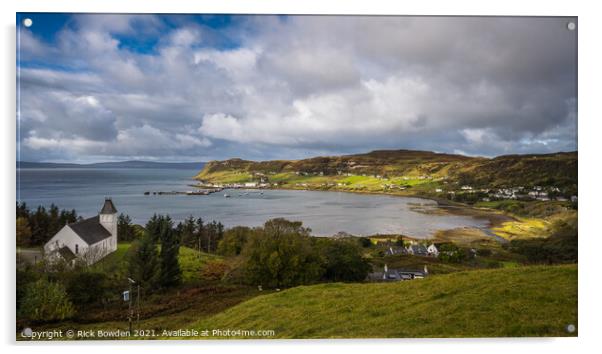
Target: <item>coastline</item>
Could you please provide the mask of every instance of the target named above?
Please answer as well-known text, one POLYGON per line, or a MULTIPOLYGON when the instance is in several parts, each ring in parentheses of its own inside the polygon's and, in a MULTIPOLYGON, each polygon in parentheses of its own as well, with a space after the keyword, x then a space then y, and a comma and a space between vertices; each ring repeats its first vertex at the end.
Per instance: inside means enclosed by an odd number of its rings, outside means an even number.
MULTIPOLYGON (((501 226, 503 223, 516 220, 514 217, 497 210, 482 208, 477 208, 464 204, 437 197, 417 194, 413 193, 390 193, 375 191, 342 190, 336 189, 307 189, 279 187, 261 188, 248 187, 243 189, 262 190, 278 190, 301 191, 324 192, 334 192, 358 194, 375 195, 397 197, 414 198, 432 201, 436 203, 435 207, 439 213, 451 215, 468 216, 487 221, 487 226, 483 228, 471 227, 456 229, 445 229, 437 230, 430 238, 419 239, 404 235, 399 235, 409 239, 424 240, 440 240, 445 233, 456 233, 461 230, 466 230, 468 234, 477 233, 482 234, 478 236, 476 235, 470 239, 487 239, 502 243, 507 241, 493 232, 493 228, 501 226), (479 236, 485 236, 484 238, 479 236)), ((416 209, 412 211, 423 213, 429 213, 432 211, 427 211, 416 209)), ((196 188, 202 188, 201 186, 195 185, 189 185, 196 188)), ((224 188, 225 191, 230 188, 224 188)), ((448 240, 448 237, 443 238, 448 240)))

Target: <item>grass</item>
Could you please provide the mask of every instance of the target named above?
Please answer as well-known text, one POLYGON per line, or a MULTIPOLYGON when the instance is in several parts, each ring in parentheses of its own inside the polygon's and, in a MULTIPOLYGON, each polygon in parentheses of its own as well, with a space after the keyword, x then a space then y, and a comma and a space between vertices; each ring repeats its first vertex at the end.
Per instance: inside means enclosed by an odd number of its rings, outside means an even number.
POLYGON ((226 184, 235 183, 240 183, 249 182, 253 180, 251 173, 240 171, 217 171, 208 174, 199 173, 195 178, 217 182, 226 184))
POLYGON ((488 337, 573 336, 577 333, 567 333, 565 329, 568 324, 577 324, 577 265, 564 265, 560 266, 535 266, 464 272, 434 276, 421 280, 393 283, 359 284, 345 284, 339 283, 297 287, 278 293, 256 297, 199 322, 193 326, 198 329, 228 328, 248 330, 275 330, 275 338, 367 338, 390 337, 488 337))
MULTIPOLYGON (((440 186, 439 184, 427 179, 411 178, 406 180, 400 177, 388 179, 377 178, 371 175, 356 175, 352 176, 336 175, 327 175, 323 176, 315 175, 298 175, 292 172, 283 172, 275 174, 268 175, 270 182, 277 183, 282 187, 296 189, 304 188, 350 191, 385 192, 390 190, 382 186, 387 185, 393 185, 411 187, 420 187, 421 190, 431 191, 440 186), (300 186, 304 184, 307 186, 300 186)), ((222 171, 202 172, 196 177, 209 182, 222 184, 251 182, 257 180, 249 173, 236 170, 220 170, 222 171)))
MULTIPOLYGON (((205 264, 209 261, 222 259, 221 256, 198 251, 188 247, 181 246, 179 252, 179 262, 182 273, 182 277, 183 283, 187 283, 202 280, 201 271, 205 264)), ((94 270, 96 270, 111 274, 126 274, 128 265, 127 261, 132 243, 119 243, 117 250, 101 260, 92 266, 94 270)))
POLYGON ((222 259, 222 257, 217 255, 200 252, 187 247, 180 247, 179 259, 180 267, 182 271, 182 279, 184 283, 202 280, 201 274, 201 270, 208 261, 222 259))
POLYGON ((127 258, 130 251, 131 243, 118 243, 117 250, 114 252, 108 255, 93 265, 92 266, 92 270, 103 272, 109 274, 123 274, 127 273, 127 258))
POLYGON ((492 231, 497 235, 507 240, 548 237, 549 233, 548 229, 551 223, 543 219, 535 218, 519 218, 515 221, 509 221, 502 223, 502 225, 492 228, 492 231))

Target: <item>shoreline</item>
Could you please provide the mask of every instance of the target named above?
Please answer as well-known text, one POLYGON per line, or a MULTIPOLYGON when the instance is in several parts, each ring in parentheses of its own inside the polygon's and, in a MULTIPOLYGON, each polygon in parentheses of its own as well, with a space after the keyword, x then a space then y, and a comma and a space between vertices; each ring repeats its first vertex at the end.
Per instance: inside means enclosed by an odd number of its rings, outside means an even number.
MULTIPOLYGON (((231 189, 268 190, 302 191, 319 192, 334 192, 399 197, 412 198, 435 201, 437 210, 446 214, 462 216, 467 216, 487 221, 487 226, 483 227, 468 227, 460 229, 474 230, 482 233, 488 238, 500 243, 507 241, 494 233, 492 229, 501 226, 503 223, 516 220, 514 217, 497 210, 482 208, 477 208, 464 204, 436 197, 409 193, 390 193, 371 191, 359 191, 331 189, 324 190, 318 189, 279 188, 258 188, 249 187, 245 188, 224 188, 223 190, 231 189)), ((459 229, 440 229, 434 232, 430 237, 424 238, 418 238, 400 234, 400 236, 416 240, 437 240, 441 233, 452 232, 459 229)), ((393 235, 381 235, 376 234, 368 236, 356 236, 359 237, 384 237, 393 235)), ((428 213, 428 212, 417 210, 412 210, 419 213, 428 213)), ((316 236, 319 237, 333 237, 332 236, 316 236)), ((202 187, 189 185, 198 188, 202 187)))

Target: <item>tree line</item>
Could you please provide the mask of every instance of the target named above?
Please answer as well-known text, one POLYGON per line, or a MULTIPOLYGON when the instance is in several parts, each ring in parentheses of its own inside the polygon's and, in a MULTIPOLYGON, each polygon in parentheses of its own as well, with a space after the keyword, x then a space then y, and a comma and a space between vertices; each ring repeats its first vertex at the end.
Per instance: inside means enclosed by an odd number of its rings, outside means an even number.
POLYGON ((336 239, 311 237, 311 229, 304 227, 301 222, 278 218, 267 221, 261 228, 235 227, 227 230, 218 246, 218 253, 227 256, 238 256, 242 259, 241 266, 236 275, 241 282, 266 287, 290 287, 298 285, 315 283, 323 281, 350 282, 364 280, 371 269, 371 265, 362 254, 363 242, 355 238, 343 239, 336 239))
POLYGON ((39 206, 34 210, 30 210, 25 202, 21 203, 17 202, 16 209, 16 226, 17 246, 28 247, 42 246, 66 224, 75 222, 80 219, 75 210, 68 210, 64 209, 60 210, 55 204, 51 204, 49 208, 43 206, 39 206))

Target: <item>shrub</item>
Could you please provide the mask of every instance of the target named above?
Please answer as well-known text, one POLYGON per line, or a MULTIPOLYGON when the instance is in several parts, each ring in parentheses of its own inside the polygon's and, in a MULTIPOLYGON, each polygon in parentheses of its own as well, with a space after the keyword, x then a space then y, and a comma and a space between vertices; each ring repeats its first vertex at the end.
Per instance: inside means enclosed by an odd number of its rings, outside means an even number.
POLYGON ((133 251, 129 259, 129 276, 133 279, 140 283, 143 288, 150 289, 156 287, 158 282, 159 270, 159 257, 156 246, 151 235, 145 235, 142 239, 136 242, 133 247, 133 251))
POLYGON ((202 270, 201 273, 202 277, 208 280, 221 280, 224 276, 231 268, 225 262, 218 260, 213 261, 209 261, 202 270))
POLYGON ((218 244, 217 253, 226 256, 234 256, 240 254, 246 242, 250 235, 253 231, 250 227, 238 226, 233 228, 226 230, 223 238, 218 244))
POLYGON ((282 219, 274 219, 266 222, 264 227, 250 237, 243 250, 245 261, 244 267, 245 273, 245 280, 250 283, 267 287, 290 287, 298 285, 311 283, 319 280, 323 272, 320 260, 313 248, 309 234, 310 230, 303 227, 301 222, 293 222, 282 219))
POLYGON ((63 320, 70 317, 74 314, 74 309, 72 304, 67 295, 65 288, 59 282, 51 282, 43 278, 28 285, 25 290, 25 294, 22 300, 20 310, 20 316, 29 320, 42 322, 59 320, 63 320))
POLYGON ((576 216, 563 220, 557 221, 552 225, 553 233, 547 238, 512 240, 507 247, 511 251, 526 256, 527 260, 532 263, 573 263, 577 262, 578 256, 578 240, 577 217, 576 216))
POLYGON ((325 270, 324 275, 324 279, 331 281, 361 281, 365 279, 371 267, 368 261, 362 257, 361 248, 357 245, 348 241, 322 239, 317 243, 323 262, 323 266, 325 270))
POLYGON ((106 296, 109 291, 110 287, 109 281, 107 276, 105 273, 85 271, 87 272, 78 272, 71 276, 66 287, 67 292, 74 305, 84 305, 102 301, 106 296))
POLYGON ((444 262, 457 263, 461 263, 466 257, 466 253, 461 250, 457 245, 450 243, 444 243, 439 248, 439 259, 444 262))

